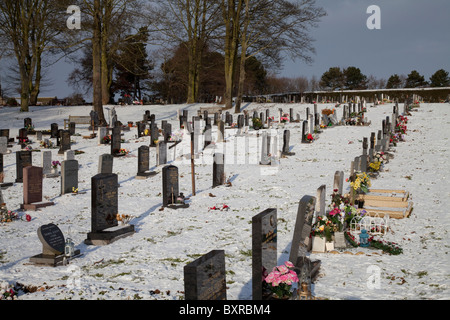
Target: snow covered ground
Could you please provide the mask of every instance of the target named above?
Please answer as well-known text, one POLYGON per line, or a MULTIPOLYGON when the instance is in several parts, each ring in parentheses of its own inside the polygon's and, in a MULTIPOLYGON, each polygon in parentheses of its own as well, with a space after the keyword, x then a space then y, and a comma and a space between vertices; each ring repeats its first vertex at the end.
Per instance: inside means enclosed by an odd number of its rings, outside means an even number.
MULTIPOLYGON (((110 152, 110 146, 99 146, 96 139, 83 139, 89 132, 86 125, 77 126, 78 136, 73 136, 71 149, 85 151, 74 158, 79 161, 79 195, 60 195, 60 178, 44 178, 43 197, 56 205, 28 213, 33 218, 30 222, 18 220, 0 225, 0 280, 40 288, 37 292, 20 295, 19 299, 89 299, 138 299, 177 300, 184 298, 183 266, 214 249, 225 250, 226 259, 227 295, 229 300, 251 300, 251 217, 268 208, 278 208, 278 255, 280 264, 288 259, 299 201, 303 195, 315 195, 318 187, 325 183, 327 192, 326 205, 330 203, 335 171, 342 170, 348 178, 351 161, 362 152, 362 139, 381 129, 382 120, 391 115, 393 104, 373 106, 369 103, 366 115, 371 122, 371 126, 341 126, 325 129, 313 144, 301 144, 301 123, 285 124, 291 133, 292 156, 280 159, 279 165, 268 170, 258 165, 259 153, 250 165, 231 157, 232 153, 240 154, 240 148, 233 149, 234 130, 226 129, 226 175, 232 185, 212 188, 212 152, 206 152, 195 161, 196 195, 192 196, 190 161, 174 161, 172 149, 168 153, 170 162, 180 167, 180 191, 190 198, 190 208, 177 210, 161 209, 162 173, 145 180, 136 179, 138 146, 149 144, 149 137, 136 138, 136 127, 125 133, 122 147, 130 151, 128 156, 114 159, 113 171, 119 176, 119 214, 130 214, 137 233, 106 246, 88 246, 84 244, 91 222, 91 177, 97 173, 99 155, 110 152), (69 231, 82 255, 68 265, 54 268, 31 265, 28 258, 42 252, 42 246, 37 235, 37 228, 48 223, 57 224, 66 237, 69 231), (208 209, 228 205, 229 211, 208 209)), ((394 148, 394 155, 378 178, 372 181, 372 189, 403 189, 410 192, 415 208, 408 219, 391 219, 391 228, 384 239, 398 243, 404 250, 401 255, 389 255, 373 249, 348 249, 354 253, 364 250, 365 255, 331 254, 311 254, 311 258, 322 260, 320 275, 313 288, 315 296, 326 299, 445 299, 450 299, 450 214, 449 209, 450 189, 448 181, 450 177, 450 104, 422 104, 409 118, 406 140, 394 148), (374 270, 379 270, 379 286, 370 286, 374 270)), ((61 129, 68 115, 89 115, 91 106, 71 107, 32 107, 29 113, 20 113, 18 108, 0 108, 0 128, 10 128, 10 137, 16 137, 25 117, 31 117, 36 130, 49 130, 51 123, 56 122, 61 129)), ((201 107, 212 106, 205 104, 190 105, 116 106, 119 121, 140 121, 146 109, 155 115, 159 128, 162 120, 169 120, 174 131, 179 128, 177 109, 188 109, 190 118, 201 107)), ((287 113, 291 107, 304 118, 307 104, 252 104, 244 105, 250 113, 270 108, 270 115, 278 118, 278 107, 287 113)), ((16 183, 2 192, 9 210, 18 210, 22 201, 22 184, 16 183)), ((14 143, 10 154, 4 155, 5 182, 13 182, 16 176, 15 153, 21 147, 14 143)), ((155 149, 150 149, 150 169, 160 172, 162 167, 155 167, 156 160, 155 149)), ((33 165, 41 167, 41 154, 33 151, 33 165)), ((52 149, 53 160, 63 160, 57 149, 52 149)), ((332 104, 319 104, 319 111, 332 104)), ((33 135, 33 148, 40 148, 33 135)), ((342 107, 338 107, 338 117, 342 117, 342 107)), ((178 154, 183 149, 181 144, 177 146, 178 154)), ((223 151, 223 143, 216 146, 223 151)), ((348 182, 343 185, 348 190, 348 182)))

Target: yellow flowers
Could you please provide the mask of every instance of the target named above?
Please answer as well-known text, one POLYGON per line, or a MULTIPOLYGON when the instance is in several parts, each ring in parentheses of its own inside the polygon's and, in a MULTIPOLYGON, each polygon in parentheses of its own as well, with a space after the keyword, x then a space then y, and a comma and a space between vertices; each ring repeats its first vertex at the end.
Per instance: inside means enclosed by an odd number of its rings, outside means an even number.
POLYGON ((361 189, 361 191, 366 192, 368 192, 368 189, 371 185, 370 180, 366 173, 364 172, 362 173, 358 173, 356 174, 356 178, 354 182, 350 182, 350 186, 355 190, 361 189))
POLYGON ((375 172, 379 170, 381 165, 381 162, 379 161, 375 162, 371 162, 369 165, 369 169, 370 167, 371 171, 375 172))

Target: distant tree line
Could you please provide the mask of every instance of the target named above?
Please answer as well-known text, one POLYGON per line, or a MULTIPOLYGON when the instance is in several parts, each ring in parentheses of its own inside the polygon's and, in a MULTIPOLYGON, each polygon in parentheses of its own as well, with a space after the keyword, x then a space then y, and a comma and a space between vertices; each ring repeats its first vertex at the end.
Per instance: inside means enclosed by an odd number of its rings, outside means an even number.
POLYGON ((111 102, 115 95, 139 100, 149 96, 159 96, 167 101, 188 102, 208 101, 217 95, 223 96, 226 109, 233 106, 233 97, 237 97, 236 110, 240 110, 240 100, 245 93, 261 93, 267 90, 265 78, 270 69, 271 73, 282 65, 283 58, 288 57, 310 62, 314 53, 313 41, 309 31, 316 26, 327 13, 312 0, 80 0, 76 1, 64 0, 1 0, 0 5, 0 42, 4 56, 15 59, 20 79, 18 83, 21 101, 21 111, 28 111, 28 106, 36 103, 43 75, 41 71, 61 59, 66 59, 73 64, 74 70, 67 81, 78 91, 90 91, 93 98, 93 109, 98 112, 100 120, 104 120, 103 105, 111 102), (68 28, 66 22, 69 16, 67 8, 75 3, 80 9, 81 30, 68 28))

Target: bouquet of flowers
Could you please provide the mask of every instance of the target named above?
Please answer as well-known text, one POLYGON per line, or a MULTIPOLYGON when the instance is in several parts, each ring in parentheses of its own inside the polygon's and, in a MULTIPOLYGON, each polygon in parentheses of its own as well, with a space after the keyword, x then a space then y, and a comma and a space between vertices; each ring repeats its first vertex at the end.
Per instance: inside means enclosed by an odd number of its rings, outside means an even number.
POLYGON ((182 130, 179 130, 175 131, 171 133, 171 138, 170 136, 169 141, 181 141, 183 138, 183 132, 182 130))
POLYGON ((17 294, 15 290, 13 285, 11 285, 5 281, 1 283, 0 284, 0 300, 13 300, 17 299, 17 294))
POLYGON ((328 115, 334 114, 334 110, 330 109, 324 109, 321 111, 323 115, 325 115, 330 116, 328 115))
POLYGON ((122 148, 120 150, 119 148, 119 153, 125 155, 126 155, 130 152, 126 149, 122 148))
POLYGON ((371 184, 370 180, 369 178, 365 172, 361 173, 356 173, 355 179, 352 181, 350 181, 350 186, 356 191, 360 191, 364 193, 367 193, 371 184))
POLYGON ((289 121, 289 115, 286 113, 284 114, 280 117, 280 121, 281 123, 285 123, 289 121))
POLYGON ((307 141, 309 141, 311 143, 314 139, 313 135, 310 133, 308 133, 306 137, 307 141))
POLYGON ((332 240, 332 236, 335 232, 340 230, 340 227, 331 219, 325 215, 326 216, 318 216, 317 219, 312 228, 311 235, 314 236, 318 236, 322 238, 325 237, 327 241, 331 241, 332 240))
POLYGON ((262 123, 260 119, 258 118, 252 118, 253 127, 254 129, 258 129, 262 127, 262 123))
POLYGON ((279 298, 287 297, 291 296, 293 292, 291 290, 293 284, 299 281, 298 277, 295 271, 293 271, 294 265, 290 261, 286 261, 284 265, 281 265, 273 268, 272 272, 270 272, 264 280, 268 285, 269 283, 269 288, 274 295, 279 298))
POLYGON ((61 166, 61 163, 58 161, 52 161, 52 168, 56 169, 58 166, 61 166))
POLYGON ((103 137, 103 143, 106 144, 110 143, 111 141, 111 135, 107 135, 103 137))

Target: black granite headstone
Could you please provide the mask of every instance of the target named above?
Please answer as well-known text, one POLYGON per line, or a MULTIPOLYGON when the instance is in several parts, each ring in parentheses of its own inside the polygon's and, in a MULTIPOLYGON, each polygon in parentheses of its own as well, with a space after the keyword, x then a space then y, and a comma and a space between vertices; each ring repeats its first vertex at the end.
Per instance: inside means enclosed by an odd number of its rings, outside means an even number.
POLYGON ((208 253, 188 264, 184 268, 184 282, 185 300, 227 300, 226 289, 225 256, 224 250, 213 250, 208 253))
POLYGON ((253 300, 261 300, 264 298, 263 289, 263 276, 264 272, 270 273, 277 264, 277 209, 273 208, 268 208, 252 218, 252 296, 253 300))
POLYGON ((23 181, 23 168, 27 167, 32 165, 32 152, 30 151, 17 151, 16 154, 16 178, 15 182, 20 183, 24 182, 23 181))
POLYGON ((225 184, 224 160, 224 154, 220 153, 216 153, 215 155, 214 153, 213 168, 213 181, 212 188, 225 184))

